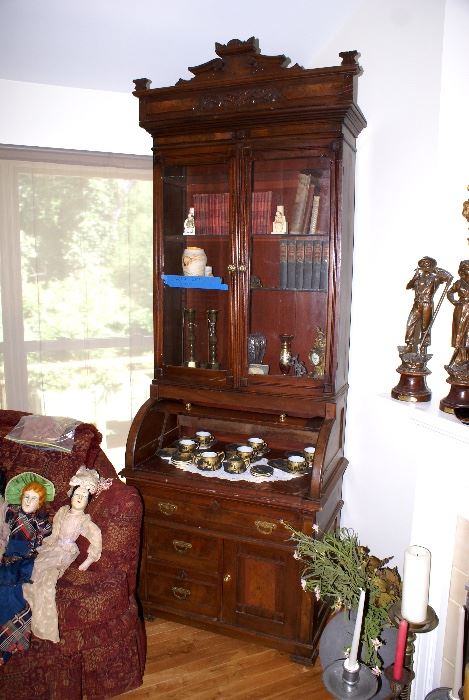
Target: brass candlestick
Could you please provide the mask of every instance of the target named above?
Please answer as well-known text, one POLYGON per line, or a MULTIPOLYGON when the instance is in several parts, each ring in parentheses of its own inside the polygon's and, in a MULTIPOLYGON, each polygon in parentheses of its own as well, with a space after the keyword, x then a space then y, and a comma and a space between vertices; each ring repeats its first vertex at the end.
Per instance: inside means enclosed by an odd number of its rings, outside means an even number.
POLYGON ((402 668, 401 676, 399 680, 394 679, 393 675, 394 673, 394 663, 384 669, 384 674, 388 680, 390 685, 391 693, 391 698, 401 698, 403 693, 413 680, 415 676, 414 672, 405 667, 402 668))
POLYGON ((184 362, 184 366, 194 368, 200 366, 195 357, 195 339, 196 317, 196 310, 192 308, 185 308, 183 312, 183 325, 185 334, 186 348, 186 358, 184 362))
POLYGON ((207 309, 208 335, 208 362, 207 367, 210 369, 219 369, 220 366, 217 360, 217 344, 216 325, 218 313, 218 309, 207 309))
MULTIPOLYGON (((414 678, 413 667, 413 658, 415 650, 415 642, 417 634, 429 632, 436 628, 438 624, 438 618, 435 612, 431 606, 427 606, 427 615, 425 621, 419 624, 408 622, 408 628, 407 641, 404 660, 404 668, 412 673, 412 677, 400 693, 397 697, 401 700, 409 700, 412 680, 414 678)), ((401 601, 399 600, 392 605, 389 610, 389 617, 394 626, 398 628, 401 620, 404 619, 401 614, 401 601)))

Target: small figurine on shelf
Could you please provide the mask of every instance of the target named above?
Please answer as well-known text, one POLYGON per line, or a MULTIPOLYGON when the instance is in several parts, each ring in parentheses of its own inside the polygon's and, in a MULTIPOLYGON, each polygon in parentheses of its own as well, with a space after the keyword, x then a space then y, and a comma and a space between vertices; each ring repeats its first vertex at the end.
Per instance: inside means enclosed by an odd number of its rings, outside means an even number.
POLYGON ((284 209, 284 205, 278 205, 277 208, 272 226, 272 234, 284 234, 288 233, 288 225, 285 216, 284 209))
POLYGON ((187 217, 184 222, 184 228, 183 235, 195 235, 195 218, 194 207, 190 207, 187 217))

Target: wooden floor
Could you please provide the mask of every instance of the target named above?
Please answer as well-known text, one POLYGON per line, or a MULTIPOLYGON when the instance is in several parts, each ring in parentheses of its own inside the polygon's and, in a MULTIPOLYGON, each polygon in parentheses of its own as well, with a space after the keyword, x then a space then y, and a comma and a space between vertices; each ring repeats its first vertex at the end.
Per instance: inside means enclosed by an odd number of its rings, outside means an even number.
POLYGON ((322 686, 322 672, 318 660, 314 667, 303 666, 294 662, 285 654, 251 642, 242 641, 209 631, 201 630, 173 622, 158 619, 146 623, 148 649, 146 668, 143 685, 138 689, 119 696, 126 700, 285 700, 330 700, 334 698, 322 686))

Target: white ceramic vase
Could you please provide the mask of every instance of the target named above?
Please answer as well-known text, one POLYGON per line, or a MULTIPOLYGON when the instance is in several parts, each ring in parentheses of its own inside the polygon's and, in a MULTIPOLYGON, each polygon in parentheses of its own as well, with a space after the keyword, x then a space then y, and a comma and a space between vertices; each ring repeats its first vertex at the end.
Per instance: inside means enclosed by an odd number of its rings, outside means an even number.
POLYGON ((191 246, 187 246, 183 252, 182 257, 182 263, 183 275, 188 276, 205 276, 205 269, 207 261, 207 257, 204 250, 202 248, 191 246))

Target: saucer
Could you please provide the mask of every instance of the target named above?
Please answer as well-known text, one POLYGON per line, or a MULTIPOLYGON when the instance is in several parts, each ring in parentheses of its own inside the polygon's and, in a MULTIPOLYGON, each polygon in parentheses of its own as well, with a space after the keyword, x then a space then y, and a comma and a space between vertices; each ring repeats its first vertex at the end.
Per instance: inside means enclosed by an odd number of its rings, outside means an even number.
POLYGON ((257 477, 271 477, 273 474, 273 470, 272 466, 266 465, 253 465, 250 469, 251 475, 257 477))
POLYGON ((176 452, 171 459, 171 463, 175 466, 183 466, 188 464, 193 461, 193 455, 188 453, 180 453, 176 452))

